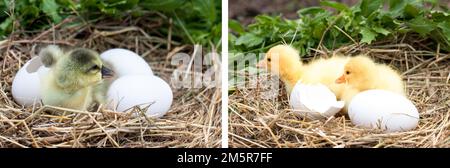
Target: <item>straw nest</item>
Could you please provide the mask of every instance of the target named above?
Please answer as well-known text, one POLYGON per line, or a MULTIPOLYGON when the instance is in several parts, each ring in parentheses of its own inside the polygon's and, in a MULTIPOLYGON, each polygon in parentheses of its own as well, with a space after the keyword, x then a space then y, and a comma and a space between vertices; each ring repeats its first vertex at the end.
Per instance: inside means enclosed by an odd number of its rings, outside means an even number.
MULTIPOLYGON (((419 126, 415 129, 407 132, 385 133, 379 130, 373 130, 358 128, 353 125, 347 116, 335 116, 323 121, 310 121, 300 118, 290 109, 284 87, 279 87, 279 96, 274 99, 263 99, 260 95, 263 90, 259 87, 253 88, 239 88, 230 94, 229 101, 229 147, 236 147, 319 147, 332 147, 336 148, 349 147, 450 147, 450 86, 449 82, 450 74, 450 54, 439 53, 439 47, 434 51, 419 44, 425 42, 412 40, 409 44, 394 40, 392 41, 379 42, 370 46, 357 44, 342 47, 333 52, 323 49, 316 49, 315 57, 326 57, 335 53, 343 53, 349 55, 355 55, 359 53, 365 53, 374 58, 379 62, 383 62, 397 68, 401 73, 406 86, 408 98, 413 101, 420 113, 419 126)), ((253 77, 239 71, 237 76, 253 77)), ((263 81, 254 77, 248 80, 257 80, 260 85, 263 81)))
MULTIPOLYGON (((93 112, 69 110, 37 104, 33 107, 24 108, 13 101, 11 94, 11 85, 15 74, 24 63, 39 52, 39 49, 49 44, 55 44, 65 46, 73 46, 90 48, 101 52, 111 48, 127 48, 141 55, 150 65, 155 74, 170 83, 171 74, 179 67, 170 64, 170 59, 175 53, 182 52, 192 55, 194 49, 192 45, 185 45, 171 37, 172 26, 161 14, 156 13, 136 19, 127 18, 118 22, 111 19, 100 19, 100 21, 75 25, 71 23, 78 18, 69 18, 45 31, 31 32, 16 30, 7 40, 0 42, 1 63, 0 82, 0 147, 219 147, 221 138, 220 116, 220 91, 219 87, 194 89, 184 88, 179 89, 173 88, 174 98, 170 111, 160 119, 147 118, 138 108, 129 113, 114 112, 104 109, 93 112), (167 29, 169 36, 164 36, 155 31, 163 27, 167 29), (50 113, 48 109, 66 111, 64 115, 60 114, 50 113), (132 117, 131 113, 138 113, 140 117, 132 117)), ((214 67, 221 65, 215 60, 214 67)), ((218 46, 210 46, 215 50, 218 46)), ((185 72, 191 74, 191 70, 185 72)))

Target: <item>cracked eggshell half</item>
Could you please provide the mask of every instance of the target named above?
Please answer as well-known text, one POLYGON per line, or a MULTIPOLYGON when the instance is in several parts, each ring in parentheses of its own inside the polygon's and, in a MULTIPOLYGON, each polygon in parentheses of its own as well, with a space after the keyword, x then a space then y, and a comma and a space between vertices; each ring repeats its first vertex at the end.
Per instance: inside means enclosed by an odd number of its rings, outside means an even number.
POLYGON ((301 82, 297 82, 292 91, 290 95, 289 103, 295 112, 312 120, 325 119, 333 116, 342 109, 345 104, 344 102, 336 100, 336 97, 332 91, 322 84, 302 84, 301 82))
POLYGON ((12 85, 12 95, 15 101, 19 104, 23 106, 27 107, 40 103, 41 97, 40 89, 41 83, 41 78, 49 72, 49 68, 44 67, 39 57, 33 57, 32 59, 25 63, 23 67, 21 67, 15 76, 12 85))

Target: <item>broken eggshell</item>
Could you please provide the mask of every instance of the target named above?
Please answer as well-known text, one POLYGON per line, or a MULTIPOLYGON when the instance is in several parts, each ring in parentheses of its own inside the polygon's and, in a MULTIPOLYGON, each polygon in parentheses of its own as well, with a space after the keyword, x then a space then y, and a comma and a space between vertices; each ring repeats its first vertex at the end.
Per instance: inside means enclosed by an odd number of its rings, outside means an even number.
POLYGON ((323 84, 303 84, 299 81, 294 87, 291 93, 289 102, 294 111, 302 116, 312 120, 316 120, 325 119, 335 115, 337 113, 345 106, 345 102, 336 100, 336 97, 332 91, 323 84))
POLYGON ((12 85, 12 95, 15 101, 19 104, 23 106, 27 107, 31 106, 40 102, 41 98, 40 87, 41 85, 40 80, 44 75, 48 73, 49 68, 44 67, 39 57, 34 57, 26 63, 23 67, 21 67, 15 76, 12 85))

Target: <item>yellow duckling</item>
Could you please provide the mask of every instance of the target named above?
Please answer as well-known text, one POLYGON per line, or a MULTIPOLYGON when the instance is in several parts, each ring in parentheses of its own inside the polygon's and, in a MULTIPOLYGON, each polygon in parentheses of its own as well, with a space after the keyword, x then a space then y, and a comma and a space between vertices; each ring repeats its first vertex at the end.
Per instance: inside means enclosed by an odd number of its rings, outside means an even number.
POLYGON ((104 103, 105 99, 102 86, 102 76, 107 76, 111 75, 111 71, 103 66, 102 62, 97 52, 88 49, 80 48, 65 52, 57 46, 52 45, 43 49, 39 54, 44 66, 49 67, 50 69, 49 73, 43 77, 41 88, 42 100, 45 105, 49 105, 81 110, 86 110, 95 103, 104 103))
POLYGON ((373 89, 378 89, 391 91, 399 94, 405 96, 404 85, 402 79, 399 73, 394 70, 386 65, 376 63, 367 56, 360 55, 352 58, 347 63, 344 68, 344 72, 336 81, 336 83, 341 84, 346 84, 346 88, 343 92, 342 99, 348 104, 353 97, 353 96, 362 91, 373 89))
POLYGON ((321 59, 315 60, 304 66, 301 61, 297 50, 288 45, 278 45, 273 47, 266 53, 265 58, 258 63, 257 67, 265 68, 273 74, 278 75, 285 85, 288 93, 290 93, 295 85, 300 80, 306 84, 315 84, 320 83, 326 85, 337 97, 339 99, 345 85, 335 83, 335 81, 343 72, 344 66, 350 57, 336 56, 326 59, 321 59))

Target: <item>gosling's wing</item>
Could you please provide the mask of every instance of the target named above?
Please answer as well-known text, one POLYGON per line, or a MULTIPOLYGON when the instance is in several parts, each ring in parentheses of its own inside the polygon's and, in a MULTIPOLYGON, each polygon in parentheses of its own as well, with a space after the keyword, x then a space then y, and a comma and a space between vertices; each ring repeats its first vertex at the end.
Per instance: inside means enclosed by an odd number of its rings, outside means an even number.
POLYGON ((39 56, 41 61, 45 67, 50 67, 54 65, 58 59, 62 57, 64 54, 63 50, 58 46, 56 45, 49 45, 40 51, 39 56))

